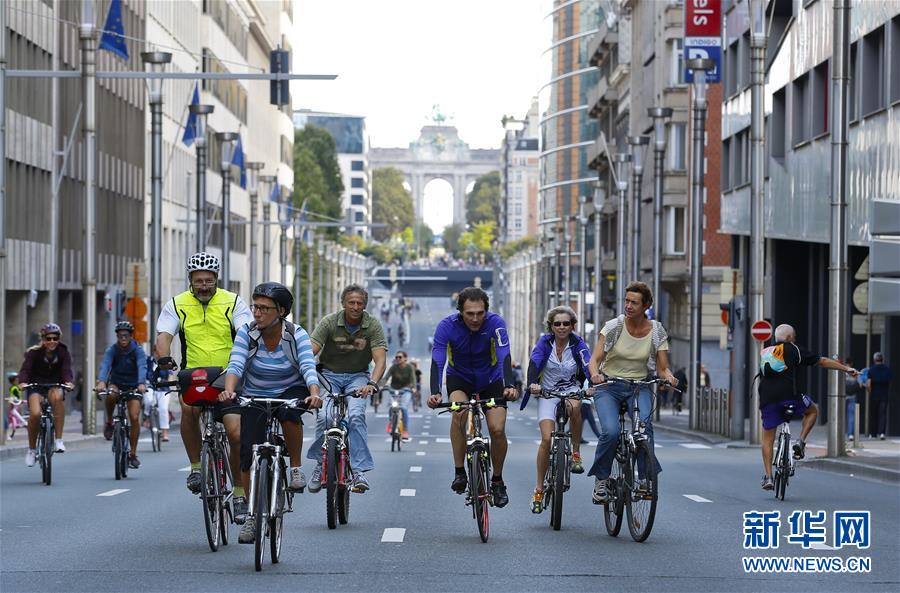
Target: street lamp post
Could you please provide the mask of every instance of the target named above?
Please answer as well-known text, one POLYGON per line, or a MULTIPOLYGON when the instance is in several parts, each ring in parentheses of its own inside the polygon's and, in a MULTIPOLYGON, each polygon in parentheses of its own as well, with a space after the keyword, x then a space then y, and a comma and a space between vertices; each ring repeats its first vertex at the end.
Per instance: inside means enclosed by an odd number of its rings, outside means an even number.
MULTIPOLYGON (((162 238, 162 106, 163 102, 162 89, 163 79, 149 79, 148 83, 149 89, 149 101, 151 109, 151 230, 149 331, 148 336, 151 346, 155 342, 157 318, 161 309, 161 260, 162 238)), ((166 64, 171 62, 172 56, 170 52, 141 52, 142 63, 152 72, 164 72, 166 64)))
POLYGON ((584 329, 587 317, 585 309, 586 305, 587 275, 587 267, 586 263, 587 253, 586 243, 588 220, 588 197, 582 194, 579 198, 578 230, 580 234, 579 239, 579 277, 578 308, 578 316, 581 321, 580 330, 583 337, 585 333, 584 329))
POLYGON ((642 185, 644 153, 649 142, 649 136, 640 135, 627 138, 631 148, 632 164, 632 239, 631 270, 632 280, 640 280, 641 269, 640 265, 641 253, 641 235, 642 185))
POLYGON ((264 167, 264 163, 260 162, 246 162, 247 174, 247 183, 250 202, 250 257, 249 268, 250 288, 257 286, 258 254, 258 191, 259 171, 264 167))
POLYGON ((571 275, 571 258, 572 236, 568 218, 563 221, 564 227, 565 258, 564 267, 564 281, 563 285, 564 293, 564 297, 561 302, 563 306, 571 306, 571 292, 572 288, 571 275))
POLYGON ((325 246, 324 237, 319 236, 317 242, 318 272, 317 284, 318 288, 317 305, 317 321, 321 320, 324 315, 324 260, 325 246))
POLYGON ((601 311, 601 301, 600 297, 602 286, 602 276, 601 272, 602 260, 601 242, 602 222, 601 211, 605 197, 605 191, 601 182, 598 179, 594 184, 593 207, 594 205, 594 281, 593 285, 594 297, 594 306, 593 310, 594 326, 594 333, 591 341, 596 341, 599 331, 599 327, 601 311))
POLYGON ((707 90, 706 73, 714 67, 714 63, 707 59, 692 59, 687 61, 687 67, 693 71, 693 130, 691 228, 691 240, 690 357, 690 375, 688 383, 691 394, 691 418, 696 422, 696 405, 699 393, 699 381, 701 366, 701 317, 703 250, 703 225, 704 153, 705 126, 707 111, 707 90))
POLYGON ((275 175, 261 175, 258 180, 264 184, 265 189, 264 194, 267 198, 263 202, 263 219, 264 223, 263 232, 263 249, 262 276, 267 282, 270 277, 271 239, 271 232, 270 228, 271 216, 271 201, 268 197, 270 194, 270 189, 277 179, 275 175))
POLYGON ((289 228, 290 220, 288 205, 291 196, 288 196, 279 208, 279 218, 281 231, 279 248, 280 276, 280 283, 286 286, 287 278, 287 265, 288 261, 287 244, 287 232, 289 228))
POLYGON ((628 186, 627 176, 628 172, 628 166, 632 159, 631 154, 617 153, 615 157, 618 199, 617 225, 618 245, 616 256, 617 263, 616 270, 616 315, 622 314, 624 310, 624 305, 627 268, 627 239, 626 235, 627 229, 627 204, 626 197, 628 186))
POLYGON ((654 301, 653 308, 653 318, 661 321, 660 309, 661 295, 662 253, 662 214, 664 187, 664 162, 666 146, 666 120, 671 117, 673 109, 665 107, 653 107, 648 109, 648 115, 653 119, 654 129, 654 186, 653 209, 653 236, 652 289, 654 301))
POLYGON ((206 176, 208 147, 206 133, 208 115, 214 111, 214 105, 198 104, 191 104, 188 109, 192 115, 196 115, 196 126, 195 135, 196 157, 197 226, 196 230, 197 252, 206 251, 207 224, 206 219, 206 176))
POLYGON ((238 134, 234 132, 218 132, 216 136, 222 147, 221 154, 222 159, 220 165, 222 180, 222 252, 221 270, 222 286, 225 290, 230 290, 230 271, 231 229, 230 230, 231 216, 230 191, 231 177, 231 167, 233 144, 238 138, 238 134))
POLYGON ((294 265, 294 280, 293 291, 295 299, 294 302, 294 319, 298 324, 302 313, 300 293, 301 295, 302 247, 303 234, 301 223, 301 217, 302 211, 299 209, 295 211, 294 226, 294 241, 293 245, 294 249, 293 261, 294 265))

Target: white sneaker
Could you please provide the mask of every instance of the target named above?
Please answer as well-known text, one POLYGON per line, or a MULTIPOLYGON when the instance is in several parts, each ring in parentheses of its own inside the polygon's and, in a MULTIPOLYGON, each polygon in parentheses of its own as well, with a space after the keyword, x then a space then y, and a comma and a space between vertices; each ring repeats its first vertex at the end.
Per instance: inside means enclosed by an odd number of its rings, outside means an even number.
POLYGON ((27 467, 33 467, 36 462, 36 457, 37 457, 35 449, 30 449, 30 447, 27 451, 25 461, 27 467))
POLYGON ((64 453, 66 450, 63 440, 64 439, 56 439, 55 442, 55 452, 64 453))
POLYGON ((306 478, 301 468, 299 467, 291 467, 289 470, 289 475, 288 486, 291 491, 303 491, 307 484, 306 478))

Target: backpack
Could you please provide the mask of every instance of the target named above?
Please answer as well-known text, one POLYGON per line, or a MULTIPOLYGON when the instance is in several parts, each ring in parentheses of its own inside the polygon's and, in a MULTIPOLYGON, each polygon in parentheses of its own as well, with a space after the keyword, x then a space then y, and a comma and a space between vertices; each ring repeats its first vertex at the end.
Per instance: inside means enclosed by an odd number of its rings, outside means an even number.
MULTIPOLYGON (((756 377, 767 377, 772 378, 784 374, 790 368, 786 362, 784 350, 786 344, 791 344, 797 351, 798 358, 800 358, 799 348, 795 344, 788 342, 782 342, 775 345, 764 348, 760 353, 759 372, 756 377)), ((793 388, 794 394, 797 394, 796 377, 794 373, 793 380, 794 386, 793 388)))
MULTIPOLYGON (((296 326, 287 320, 284 320, 281 341, 281 348, 292 365, 296 369, 302 374, 298 356, 298 350, 296 342, 295 333, 296 326)), ((244 369, 248 368, 251 361, 258 353, 261 336, 261 332, 257 327, 257 322, 253 321, 248 326, 248 335, 249 339, 248 354, 244 369)))

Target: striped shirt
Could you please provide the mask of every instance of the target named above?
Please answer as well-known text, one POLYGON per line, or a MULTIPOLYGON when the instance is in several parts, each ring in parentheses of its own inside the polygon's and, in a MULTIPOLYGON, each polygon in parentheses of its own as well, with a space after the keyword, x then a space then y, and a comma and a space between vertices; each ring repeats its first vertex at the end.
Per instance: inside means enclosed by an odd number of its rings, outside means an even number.
POLYGON ((247 359, 249 352, 249 326, 245 323, 237 332, 226 373, 244 378, 242 394, 248 397, 278 397, 291 387, 298 385, 318 385, 315 361, 309 336, 305 330, 299 326, 295 326, 294 339, 302 376, 285 353, 280 344, 271 352, 267 349, 262 339, 259 340, 259 347, 255 356, 247 369, 247 359))

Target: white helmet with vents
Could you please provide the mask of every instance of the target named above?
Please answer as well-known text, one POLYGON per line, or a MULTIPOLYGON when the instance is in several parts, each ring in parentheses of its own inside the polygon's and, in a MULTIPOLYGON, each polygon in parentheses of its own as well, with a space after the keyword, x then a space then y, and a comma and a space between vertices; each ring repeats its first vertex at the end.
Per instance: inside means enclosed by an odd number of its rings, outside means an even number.
POLYGON ((218 257, 212 254, 204 252, 199 252, 191 255, 187 263, 187 270, 189 277, 192 272, 199 271, 210 271, 218 276, 220 271, 220 263, 218 257))

